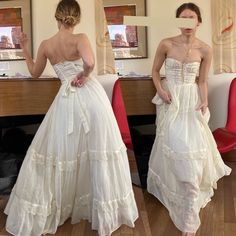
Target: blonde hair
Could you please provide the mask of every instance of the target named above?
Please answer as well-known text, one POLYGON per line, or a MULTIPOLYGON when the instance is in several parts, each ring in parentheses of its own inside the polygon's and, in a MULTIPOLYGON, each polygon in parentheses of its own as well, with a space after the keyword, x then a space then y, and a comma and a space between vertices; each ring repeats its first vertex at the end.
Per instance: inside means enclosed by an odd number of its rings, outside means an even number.
POLYGON ((69 27, 74 27, 80 21, 81 13, 80 7, 77 1, 75 0, 61 0, 58 4, 57 8, 56 9, 55 16, 56 20, 61 22, 64 26, 69 27))

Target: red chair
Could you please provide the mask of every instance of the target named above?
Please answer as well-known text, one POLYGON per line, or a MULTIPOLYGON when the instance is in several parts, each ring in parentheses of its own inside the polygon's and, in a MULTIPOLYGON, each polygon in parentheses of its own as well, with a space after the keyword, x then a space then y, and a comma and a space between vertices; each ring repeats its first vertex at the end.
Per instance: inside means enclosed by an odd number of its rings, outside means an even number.
POLYGON ((228 152, 235 148, 236 148, 236 78, 234 78, 231 83, 230 86, 228 100, 228 110, 226 126, 221 128, 215 129, 217 130, 213 131, 213 135, 217 144, 218 149, 220 153, 223 153, 228 152))
POLYGON ((125 107, 123 99, 122 92, 119 79, 115 82, 113 89, 112 98, 112 105, 113 111, 115 115, 121 134, 123 141, 128 149, 133 149, 133 148, 130 131, 127 119, 127 116, 125 107))

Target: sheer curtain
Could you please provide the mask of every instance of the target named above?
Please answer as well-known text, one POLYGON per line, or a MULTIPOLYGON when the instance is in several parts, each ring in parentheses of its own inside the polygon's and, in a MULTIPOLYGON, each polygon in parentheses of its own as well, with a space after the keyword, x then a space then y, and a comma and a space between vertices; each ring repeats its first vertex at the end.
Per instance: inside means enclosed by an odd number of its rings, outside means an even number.
POLYGON ((115 69, 115 65, 114 56, 113 54, 111 42, 109 36, 106 18, 105 15, 103 4, 103 0, 95 0, 95 12, 96 32, 96 52, 97 56, 96 60, 98 71, 98 75, 109 74, 114 74, 116 73, 115 69))
POLYGON ((236 0, 211 0, 212 18, 212 31, 213 53, 213 63, 214 73, 218 74, 219 73, 225 73, 223 72, 232 73, 236 73, 236 0))

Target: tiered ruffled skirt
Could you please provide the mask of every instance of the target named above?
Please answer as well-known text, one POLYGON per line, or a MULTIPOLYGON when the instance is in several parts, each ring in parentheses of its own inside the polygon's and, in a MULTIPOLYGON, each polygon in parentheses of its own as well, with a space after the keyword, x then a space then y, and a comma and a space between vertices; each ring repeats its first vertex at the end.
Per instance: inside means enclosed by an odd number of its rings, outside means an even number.
POLYGON ((54 234, 58 226, 64 223, 70 217, 73 224, 78 222, 82 219, 88 219, 92 224, 92 229, 97 230, 100 236, 109 235, 123 224, 133 227, 138 214, 133 192, 126 149, 122 141, 120 133, 108 99, 102 87, 95 79, 90 79, 83 88, 69 90, 63 84, 29 148, 5 211, 8 216, 6 230, 16 236, 37 236, 48 233, 54 234))
POLYGON ((230 175, 231 169, 224 164, 218 151, 211 132, 208 126, 209 115, 209 111, 203 116, 201 111, 196 111, 196 108, 199 103, 198 85, 194 83, 188 84, 175 84, 171 82, 167 82, 167 86, 171 92, 172 98, 172 102, 170 105, 166 104, 156 95, 153 100, 157 107, 157 123, 156 138, 153 146, 149 164, 148 181, 148 191, 159 199, 168 210, 171 218, 177 228, 183 232, 196 232, 200 225, 199 213, 200 209, 208 203, 213 195, 213 189, 217 187, 216 181, 225 175, 230 175))

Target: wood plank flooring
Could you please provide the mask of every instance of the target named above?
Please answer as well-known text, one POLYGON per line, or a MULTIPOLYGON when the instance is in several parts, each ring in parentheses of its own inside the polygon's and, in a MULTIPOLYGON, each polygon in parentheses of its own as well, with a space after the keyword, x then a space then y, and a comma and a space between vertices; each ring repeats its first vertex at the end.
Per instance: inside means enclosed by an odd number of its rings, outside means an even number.
MULTIPOLYGON (((218 187, 212 200, 206 207, 202 209, 200 213, 201 225, 196 235, 197 236, 236 236, 236 162, 226 162, 226 164, 232 168, 232 172, 230 176, 226 176, 218 181, 218 187)), ((182 234, 176 228, 170 219, 168 212, 164 206, 154 197, 145 191, 144 192, 144 200, 149 219, 149 223, 151 230, 153 236, 179 236, 182 234)), ((236 155, 235 158, 236 161, 236 155)))
MULTIPOLYGON (((130 228, 126 226, 123 226, 112 234, 114 236, 151 236, 151 233, 148 220, 148 216, 146 211, 145 206, 142 190, 141 189, 134 186, 135 198, 138 206, 139 212, 139 217, 137 221, 135 223, 135 228, 130 228)), ((67 220, 63 225, 59 227, 55 235, 56 236, 96 236, 98 235, 96 231, 91 230, 91 224, 87 221, 84 220, 77 224, 73 225, 70 222, 70 220, 67 220)), ((1 196, 0 199, 0 236, 11 236, 5 230, 6 215, 3 212, 4 209, 7 202, 7 197, 1 196)), ((46 236, 50 236, 49 234, 46 236)))
MULTIPOLYGON (((126 226, 123 226, 112 234, 112 236, 151 236, 151 229, 150 231, 148 216, 146 211, 142 188, 137 187, 133 186, 135 197, 138 207, 139 213, 139 217, 135 224, 135 228, 130 228, 126 226)), ((98 236, 97 231, 91 230, 91 224, 87 221, 84 220, 77 224, 72 225, 69 218, 63 225, 59 227, 55 235, 56 236, 98 236)), ((10 234, 6 232, 5 228, 6 216, 3 212, 7 201, 8 197, 4 196, 0 196, 0 236, 10 236, 10 234)), ((130 150, 128 150, 128 154, 131 172, 131 174, 137 177, 137 169, 135 160, 133 152, 130 150)), ((46 236, 50 236, 49 234, 46 236)))
MULTIPOLYGON (((212 200, 200 213, 201 225, 197 233, 197 236, 236 236, 236 162, 225 162, 232 168, 232 172, 230 176, 225 177, 218 181, 218 187, 212 200)), ((133 235, 138 236, 180 236, 181 234, 176 228, 172 222, 165 207, 154 197, 138 187, 133 186, 134 188, 135 196, 139 210, 140 217, 136 222, 134 229, 124 226, 123 226, 112 234, 112 236, 129 236, 133 235)), ((56 236, 98 236, 97 232, 91 230, 91 225, 86 221, 82 221, 78 224, 74 225, 70 225, 70 219, 65 224, 58 228, 56 236)), ((6 216, 2 213, 7 201, 6 197, 0 197, 0 236, 10 236, 5 230, 5 226, 6 216)), ((131 166, 131 173, 136 168, 132 158, 130 158, 131 166)))

